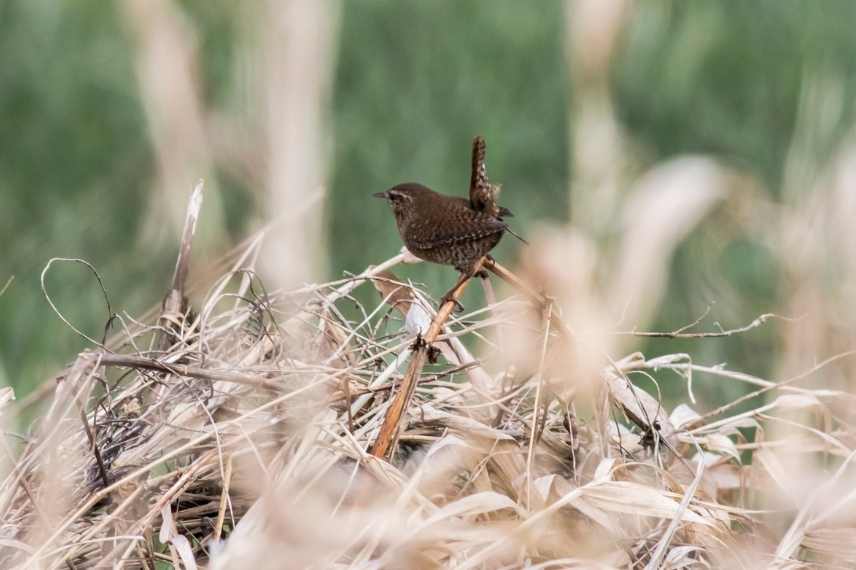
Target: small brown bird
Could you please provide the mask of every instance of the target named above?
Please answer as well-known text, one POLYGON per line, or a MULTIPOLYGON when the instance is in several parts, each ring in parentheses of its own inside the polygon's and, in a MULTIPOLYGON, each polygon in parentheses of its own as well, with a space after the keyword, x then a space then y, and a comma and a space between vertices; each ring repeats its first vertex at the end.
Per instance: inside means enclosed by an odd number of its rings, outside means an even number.
POLYGON ((393 211, 399 233, 408 250, 417 257, 435 263, 454 266, 457 270, 471 276, 477 262, 497 245, 508 227, 501 217, 473 209, 468 200, 438 193, 420 184, 411 182, 397 185, 384 192, 374 194, 374 196, 387 199, 393 211))
MULTIPOLYGON (((470 178, 470 200, 438 193, 416 182, 407 182, 373 195, 387 200, 392 208, 399 234, 410 252, 418 258, 445 265, 451 265, 461 272, 461 279, 474 277, 479 260, 497 245, 506 231, 526 244, 524 239, 512 231, 503 220, 504 216, 513 216, 510 210, 497 204, 496 199, 500 187, 489 183, 485 163, 486 146, 483 137, 477 137, 473 140, 472 167, 470 178)), ((486 277, 487 273, 481 272, 479 276, 486 277)))
POLYGON ((506 231, 525 242, 522 238, 509 229, 502 217, 513 215, 508 209, 498 206, 495 201, 498 188, 488 182, 484 162, 484 140, 477 136, 473 143, 473 158, 469 200, 440 194, 420 184, 412 182, 397 185, 373 196, 388 200, 394 214, 399 233, 408 250, 421 259, 439 264, 452 265, 466 277, 473 277, 478 261, 489 253, 499 242, 506 231))

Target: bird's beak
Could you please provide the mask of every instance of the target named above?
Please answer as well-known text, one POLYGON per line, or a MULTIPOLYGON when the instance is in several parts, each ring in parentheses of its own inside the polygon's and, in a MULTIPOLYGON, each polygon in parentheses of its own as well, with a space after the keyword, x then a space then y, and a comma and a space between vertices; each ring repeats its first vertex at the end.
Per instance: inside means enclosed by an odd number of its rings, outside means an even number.
POLYGON ((372 196, 377 198, 388 199, 388 192, 384 191, 385 192, 379 192, 372 194, 372 196))

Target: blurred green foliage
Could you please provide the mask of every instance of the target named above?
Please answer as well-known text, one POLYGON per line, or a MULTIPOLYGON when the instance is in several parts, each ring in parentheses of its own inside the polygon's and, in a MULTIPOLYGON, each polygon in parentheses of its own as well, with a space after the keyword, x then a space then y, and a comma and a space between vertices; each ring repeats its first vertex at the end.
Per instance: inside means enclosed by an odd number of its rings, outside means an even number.
MULTIPOLYGON (((332 269, 356 272, 397 252, 400 246, 388 208, 369 194, 412 179, 448 193, 466 193, 470 140, 475 133, 487 136, 490 179, 504 184, 503 203, 515 211, 514 227, 526 235, 536 220, 563 220, 568 214, 570 100, 574 95, 565 60, 564 6, 556 0, 524 4, 512 0, 372 1, 341 3, 341 23, 332 107, 334 141, 328 221, 332 269)), ((0 300, 0 383, 11 383, 26 393, 85 345, 56 319, 39 292, 39 272, 53 256, 83 257, 99 268, 116 306, 135 315, 161 299, 174 256, 168 244, 142 243, 140 233, 155 168, 133 64, 132 45, 116 4, 93 1, 3 0, 0 11, 0 286, 12 274, 17 279, 0 300)), ((614 102, 619 116, 647 164, 686 151, 712 153, 755 173, 776 197, 780 192, 784 166, 809 80, 828 79, 840 92, 840 106, 830 125, 809 149, 822 162, 851 126, 856 85, 856 4, 845 1, 819 3, 793 0, 694 2, 640 1, 628 23, 613 69, 614 102)), ((704 244, 694 237, 679 252, 658 328, 670 329, 693 320, 715 301, 688 276, 700 272, 702 281, 714 273, 739 293, 743 319, 767 310, 776 294, 778 267, 762 246, 739 236, 699 270, 704 244)), ((197 35, 205 103, 232 107, 238 115, 247 114, 235 83, 240 56, 234 47, 246 29, 231 2, 180 3, 197 35)), ((93 336, 100 336, 105 314, 95 282, 83 268, 68 266, 52 272, 47 285, 68 318, 93 336)), ((772 331, 759 331, 738 344, 715 340, 693 350, 712 363, 722 359, 764 373, 770 360, 757 357, 771 346, 772 331)), ((242 181, 223 179, 220 184, 233 238, 241 234, 255 203, 242 181)), ((401 275, 426 283, 437 296, 455 276, 443 267, 417 266, 404 269, 401 275)), ((746 322, 714 305, 710 317, 736 327, 746 322)), ((517 246, 510 238, 501 245, 496 257, 512 260, 517 246)), ((653 350, 688 350, 687 343, 660 343, 653 350)), ((476 289, 465 301, 471 304, 482 296, 476 289)))
POLYGON ((679 153, 706 152, 734 161, 762 178, 773 192, 778 192, 785 156, 791 144, 800 100, 809 82, 824 76, 843 83, 845 105, 829 138, 815 149, 819 156, 827 156, 843 134, 852 127, 854 91, 856 87, 856 40, 851 25, 856 17, 856 4, 845 1, 817 3, 793 0, 779 0, 705 2, 696 0, 687 2, 643 2, 626 35, 625 44, 615 65, 615 92, 619 113, 634 136, 660 158, 679 153))
MULTIPOLYGON (((58 367, 83 347, 81 341, 54 317, 40 292, 39 274, 50 257, 84 257, 98 267, 121 306, 139 310, 151 302, 152 285, 163 281, 167 268, 156 266, 157 254, 137 242, 137 232, 145 206, 147 185, 152 177, 152 158, 126 40, 112 5, 91 1, 62 6, 52 1, 0 2, 0 204, 0 280, 14 274, 16 280, 0 300, 0 382, 13 384, 23 391, 54 373, 58 367)), ((83 267, 58 266, 46 284, 70 320, 99 339, 107 316, 95 280, 83 267)))

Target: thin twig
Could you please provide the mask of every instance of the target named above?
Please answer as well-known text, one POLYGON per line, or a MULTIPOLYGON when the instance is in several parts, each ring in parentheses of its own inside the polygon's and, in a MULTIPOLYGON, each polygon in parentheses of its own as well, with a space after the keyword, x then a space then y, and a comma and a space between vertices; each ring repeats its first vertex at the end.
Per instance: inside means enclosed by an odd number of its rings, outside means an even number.
POLYGON ((92 431, 87 419, 86 413, 79 401, 77 401, 76 404, 85 432, 95 459, 104 488, 110 484, 106 466, 104 462, 97 444, 96 438, 92 431))
POLYGON ((100 275, 97 271, 90 263, 83 259, 77 258, 57 258, 50 259, 42 271, 40 277, 41 290, 44 297, 57 316, 73 331, 86 340, 97 346, 106 349, 105 345, 105 341, 100 342, 88 336, 68 321, 55 304, 47 291, 45 281, 46 275, 53 263, 58 262, 69 262, 82 264, 92 272, 98 283, 105 300, 108 316, 108 325, 113 320, 114 316, 107 292, 102 279, 100 275))
POLYGON ((230 456, 227 461, 220 500, 219 508, 212 541, 216 543, 220 540, 225 519, 226 508, 230 500, 229 494, 233 467, 233 458, 230 456))
MULTIPOLYGON (((549 340, 550 336, 552 305, 546 305, 542 308, 544 313, 546 326, 544 332, 539 361, 538 370, 536 374, 538 381, 533 409, 534 415, 531 424, 529 443, 526 462, 526 479, 527 485, 526 489, 527 493, 526 507, 531 509, 532 505, 531 500, 532 467, 535 448, 540 437, 540 424, 542 393, 544 386, 544 368, 549 340)), ((546 423, 546 409, 543 414, 546 423)))
MULTIPOLYGON (((489 257, 484 260, 484 268, 490 271, 542 307, 548 305, 554 305, 553 300, 539 292, 510 270, 489 257)), ((551 317, 556 328, 559 332, 568 337, 574 336, 573 330, 563 321, 559 315, 559 311, 554 307, 551 313, 551 317)))
POLYGON ((216 371, 188 365, 165 363, 160 361, 139 357, 117 354, 91 353, 101 358, 101 365, 108 366, 115 366, 164 372, 216 382, 228 382, 281 392, 285 389, 282 384, 273 380, 261 377, 225 371, 216 371))
POLYGON ((750 331, 761 326, 771 319, 777 319, 790 321, 794 319, 770 313, 759 316, 750 323, 742 327, 732 329, 713 332, 700 332, 690 333, 684 332, 687 328, 698 324, 698 321, 691 324, 671 332, 661 331, 621 331, 612 333, 619 336, 630 336, 654 338, 687 339, 715 338, 728 337, 750 331))

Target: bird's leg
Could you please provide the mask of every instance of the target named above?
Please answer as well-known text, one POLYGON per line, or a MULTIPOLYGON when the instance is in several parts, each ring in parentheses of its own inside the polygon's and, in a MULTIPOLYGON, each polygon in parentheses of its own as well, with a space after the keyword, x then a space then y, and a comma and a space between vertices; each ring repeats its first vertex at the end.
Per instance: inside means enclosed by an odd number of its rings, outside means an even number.
POLYGON ((427 356, 429 364, 436 364, 439 360, 441 353, 440 349, 434 346, 428 346, 427 351, 427 356))
POLYGON ((460 313, 464 311, 464 307, 458 300, 453 297, 452 293, 465 281, 472 277, 472 273, 461 272, 458 280, 454 286, 440 299, 440 306, 450 301, 454 303, 455 307, 455 312, 460 313))
POLYGON ((417 332, 416 336, 413 343, 411 344, 410 349, 415 352, 416 351, 427 346, 422 336, 421 332, 417 332))
MULTIPOLYGON (((474 273, 474 277, 477 277, 481 279, 485 280, 489 278, 489 272, 485 269, 481 269, 474 273)), ((489 254, 484 257, 486 262, 494 263, 496 261, 489 254)))
POLYGON ((449 301, 454 301, 456 312, 464 312, 464 307, 460 302, 452 296, 452 292, 456 290, 466 281, 475 277, 487 278, 487 273, 481 267, 481 261, 480 259, 466 265, 457 265, 456 269, 461 272, 457 283, 441 298, 441 305, 449 301))

